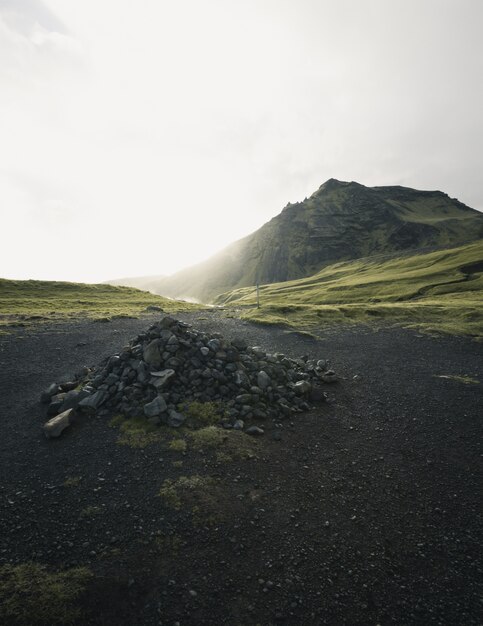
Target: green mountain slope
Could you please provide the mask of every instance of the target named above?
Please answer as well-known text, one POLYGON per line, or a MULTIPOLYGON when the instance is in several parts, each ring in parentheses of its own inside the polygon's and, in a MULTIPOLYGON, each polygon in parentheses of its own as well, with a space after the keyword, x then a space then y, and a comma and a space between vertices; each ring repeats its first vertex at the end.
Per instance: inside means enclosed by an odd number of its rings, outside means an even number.
POLYGON ((190 297, 209 302, 221 292, 244 286, 282 281, 310 276, 325 266, 338 261, 359 258, 377 254, 461 244, 483 237, 483 215, 439 191, 422 191, 401 187, 366 187, 355 182, 343 182, 330 179, 311 196, 302 202, 287 205, 282 212, 252 234, 236 242, 201 264, 189 268, 151 285, 152 291, 172 297, 190 297))
POLYGON ((459 334, 483 337, 483 239, 464 246, 421 254, 405 254, 391 259, 376 256, 330 265, 311 277, 292 281, 267 285, 260 288, 261 309, 255 309, 256 297, 254 288, 244 288, 223 294, 217 298, 217 303, 240 307, 249 307, 242 316, 255 321, 303 326, 319 325, 334 321, 365 321, 377 319, 459 334))

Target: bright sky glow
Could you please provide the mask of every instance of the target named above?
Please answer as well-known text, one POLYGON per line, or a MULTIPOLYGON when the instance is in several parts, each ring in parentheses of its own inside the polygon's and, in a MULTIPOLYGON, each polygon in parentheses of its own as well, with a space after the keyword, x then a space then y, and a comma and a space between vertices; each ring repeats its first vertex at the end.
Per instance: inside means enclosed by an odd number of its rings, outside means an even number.
POLYGON ((97 282, 116 277, 170 273, 201 260, 261 226, 291 201, 302 200, 330 177, 371 185, 400 184, 423 189, 440 189, 476 208, 483 209, 483 80, 483 1, 474 0, 141 0, 0 0, 0 207, 1 217, 0 276, 97 282))

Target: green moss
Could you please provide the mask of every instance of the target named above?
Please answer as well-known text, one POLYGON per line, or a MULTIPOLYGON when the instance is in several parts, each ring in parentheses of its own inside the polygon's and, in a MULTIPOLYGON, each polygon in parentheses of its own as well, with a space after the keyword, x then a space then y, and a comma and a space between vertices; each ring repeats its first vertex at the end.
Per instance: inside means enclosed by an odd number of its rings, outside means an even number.
POLYGON ((217 424, 223 416, 223 409, 220 403, 212 402, 205 402, 194 401, 180 404, 179 409, 185 414, 188 419, 188 424, 192 427, 197 428, 210 425, 217 424))
POLYGON ((159 494, 170 507, 179 510, 184 502, 198 499, 208 489, 214 485, 214 480, 208 477, 204 477, 199 475, 194 475, 190 476, 181 476, 176 479, 166 479, 160 489, 159 494))
POLYGON ((161 534, 154 538, 154 543, 156 548, 162 556, 173 558, 178 557, 180 550, 187 544, 181 537, 175 534, 173 535, 161 535, 161 534))
POLYGON ((187 444, 185 440, 183 439, 173 439, 169 444, 169 448, 172 450, 180 452, 185 452, 187 448, 187 444))
POLYGON ((49 573, 44 566, 36 563, 27 563, 16 566, 8 565, 0 566, 0 617, 4 624, 30 625, 35 624, 70 624, 80 617, 81 612, 75 602, 84 590, 87 583, 92 578, 92 573, 86 568, 76 568, 56 573, 49 573))
POLYGON ((110 425, 119 426, 120 434, 117 441, 118 445, 125 445, 134 448, 143 448, 153 444, 163 442, 165 438, 164 434, 154 425, 148 422, 146 418, 139 417, 124 419, 117 416, 110 421, 110 425))
POLYGON ((102 513, 103 513, 103 511, 102 507, 97 506, 93 505, 90 505, 85 507, 80 511, 79 516, 81 518, 89 518, 94 517, 102 513))
POLYGON ((65 487, 75 487, 79 486, 82 479, 82 477, 78 476, 70 476, 65 479, 63 485, 65 487))
POLYGON ((192 449, 203 453, 207 453, 212 451, 216 451, 216 458, 221 462, 226 462, 237 459, 243 459, 247 460, 257 458, 257 453, 261 445, 260 441, 253 438, 249 437, 242 432, 234 430, 226 430, 213 426, 210 426, 194 431, 188 433, 189 442, 192 449))
POLYGON ((215 426, 210 426, 190 432, 188 436, 189 436, 191 447, 196 450, 207 450, 221 446, 227 438, 226 431, 220 429, 215 426))

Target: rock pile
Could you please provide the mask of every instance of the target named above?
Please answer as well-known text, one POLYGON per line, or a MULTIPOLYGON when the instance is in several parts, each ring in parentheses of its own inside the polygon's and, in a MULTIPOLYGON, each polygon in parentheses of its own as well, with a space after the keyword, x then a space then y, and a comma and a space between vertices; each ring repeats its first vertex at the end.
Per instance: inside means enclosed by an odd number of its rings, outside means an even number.
MULTIPOLYGON (((249 347, 243 339, 228 340, 217 334, 207 334, 193 329, 190 325, 167 316, 139 335, 117 354, 111 356, 94 369, 85 371, 73 382, 52 385, 42 395, 42 401, 49 403, 48 414, 56 417, 54 433, 58 432, 60 423, 70 424, 71 413, 62 421, 57 418, 67 411, 93 412, 104 415, 114 412, 121 413, 127 417, 146 416, 152 423, 180 427, 186 419, 180 407, 188 402, 218 402, 221 408, 220 419, 222 426, 242 429, 247 421, 271 418, 282 419, 310 408, 310 403, 325 398, 321 383, 335 381, 335 373, 327 368, 327 361, 289 358, 282 354, 268 354, 259 347, 249 347)), ((44 429, 49 437, 47 424, 44 429)))

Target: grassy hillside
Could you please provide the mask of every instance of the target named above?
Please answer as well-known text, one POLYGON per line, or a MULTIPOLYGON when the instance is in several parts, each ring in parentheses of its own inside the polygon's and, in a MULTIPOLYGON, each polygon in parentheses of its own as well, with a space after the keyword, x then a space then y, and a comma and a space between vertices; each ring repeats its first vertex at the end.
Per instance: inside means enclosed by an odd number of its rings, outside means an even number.
POLYGON ((457 334, 483 336, 483 240, 464 246, 422 254, 407 255, 391 259, 375 257, 334 264, 308 278, 263 286, 260 290, 261 309, 255 309, 256 297, 254 288, 242 288, 217 297, 217 303, 249 308, 242 315, 255 321, 283 323, 298 326, 319 326, 332 321, 369 321, 380 320, 457 334))
POLYGON ((18 318, 37 319, 53 319, 65 317, 79 317, 108 318, 114 316, 138 315, 149 306, 158 306, 168 313, 194 307, 189 304, 171 300, 132 288, 98 284, 91 284, 45 281, 17 281, 0 279, 0 324, 9 323, 18 318))
POLYGON ((349 183, 331 179, 325 183, 311 196, 302 202, 287 205, 284 210, 254 233, 236 242, 205 262, 151 284, 151 288, 157 293, 174 297, 192 297, 207 303, 224 291, 259 283, 271 283, 306 277, 335 262, 359 258, 371 255, 463 244, 483 237, 483 214, 438 191, 422 191, 401 187, 366 187, 354 182, 349 183))

